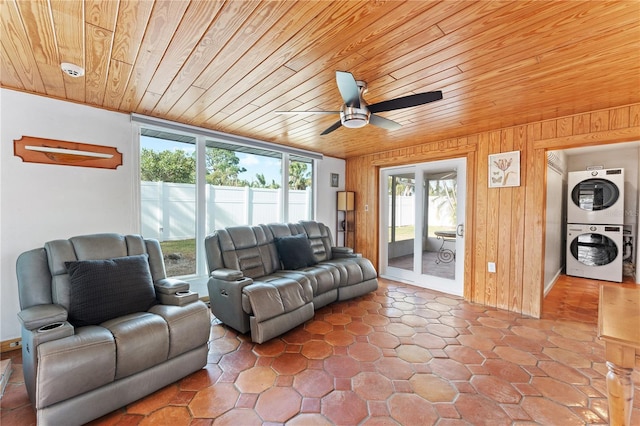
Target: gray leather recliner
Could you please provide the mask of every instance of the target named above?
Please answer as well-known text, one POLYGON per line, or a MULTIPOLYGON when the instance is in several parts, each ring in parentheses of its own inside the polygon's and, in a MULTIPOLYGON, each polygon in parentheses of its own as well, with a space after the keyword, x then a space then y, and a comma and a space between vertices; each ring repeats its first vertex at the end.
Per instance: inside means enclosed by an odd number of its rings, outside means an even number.
POLYGON ((24 379, 29 397, 36 410, 38 425, 72 425, 85 423, 145 396, 206 366, 210 328, 210 317, 208 307, 199 300, 197 293, 190 292, 188 283, 166 277, 163 258, 159 242, 136 235, 94 234, 47 242, 43 248, 31 250, 20 255, 17 261, 17 273, 21 311, 18 316, 22 326, 22 348, 24 379), (100 304, 104 287, 134 281, 133 288, 108 296, 116 301, 110 309, 116 311, 139 297, 138 287, 144 289, 148 309, 110 317, 111 311, 100 304), (97 264, 118 262, 139 265, 143 273, 135 274, 118 266, 113 266, 124 275, 110 281, 110 274, 98 273, 69 278, 73 265, 91 265, 91 261, 97 264), (83 291, 98 302, 97 306, 82 306, 83 311, 95 320, 87 325, 73 314, 79 310, 78 301, 83 291), (109 281, 99 288, 78 285, 82 280, 109 281), (147 278, 143 287, 137 284, 138 275, 147 278))
MULTIPOLYGON (((344 301, 376 290, 378 286, 377 273, 372 263, 349 248, 333 246, 329 228, 321 222, 311 221, 301 221, 297 223, 276 223, 254 226, 236 226, 218 230, 205 238, 205 248, 210 276, 208 283, 211 311, 220 321, 242 333, 251 332, 251 340, 257 343, 263 343, 313 318, 315 310, 335 301, 344 301), (309 251, 309 262, 294 269, 286 267, 286 255, 277 246, 277 240, 302 236, 309 251)), ((291 257, 299 254, 291 251, 291 257)))

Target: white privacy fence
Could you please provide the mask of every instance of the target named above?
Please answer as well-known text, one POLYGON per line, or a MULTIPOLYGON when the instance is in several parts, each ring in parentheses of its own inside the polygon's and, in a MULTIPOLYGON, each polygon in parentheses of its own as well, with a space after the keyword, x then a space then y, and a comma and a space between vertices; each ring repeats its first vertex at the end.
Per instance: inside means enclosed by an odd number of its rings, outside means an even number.
MULTIPOLYGON (((196 215, 196 186, 192 184, 184 184, 160 182, 141 182, 141 193, 142 234, 147 238, 154 238, 160 241, 181 240, 195 237, 196 215)), ((273 189, 206 185, 206 232, 210 233, 217 229, 239 225, 255 225, 263 223, 282 222, 282 189, 273 189)), ((289 190, 288 222, 312 218, 312 196, 311 189, 305 190, 289 190)))
MULTIPOLYGON (((429 226, 455 226, 455 212, 452 211, 449 205, 441 205, 438 201, 440 197, 436 196, 429 196, 429 205, 433 207, 428 210, 428 222, 429 226)), ((398 195, 395 197, 396 205, 396 226, 411 226, 415 225, 415 196, 402 196, 398 195)), ((389 195, 389 212, 391 212, 393 207, 392 197, 389 195)), ((391 227, 391 215, 389 214, 388 223, 391 227)))

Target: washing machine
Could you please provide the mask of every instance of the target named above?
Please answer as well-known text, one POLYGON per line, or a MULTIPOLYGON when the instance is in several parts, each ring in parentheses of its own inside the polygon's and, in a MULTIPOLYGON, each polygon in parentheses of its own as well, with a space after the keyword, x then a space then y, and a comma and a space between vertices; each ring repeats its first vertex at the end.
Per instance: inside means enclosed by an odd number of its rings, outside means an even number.
POLYGON ((623 225, 576 224, 568 224, 567 232, 566 275, 609 281, 622 282, 623 270, 622 260, 624 255, 623 238, 623 225))
POLYGON ((568 177, 567 223, 602 224, 624 224, 624 169, 618 168, 569 172, 568 177))

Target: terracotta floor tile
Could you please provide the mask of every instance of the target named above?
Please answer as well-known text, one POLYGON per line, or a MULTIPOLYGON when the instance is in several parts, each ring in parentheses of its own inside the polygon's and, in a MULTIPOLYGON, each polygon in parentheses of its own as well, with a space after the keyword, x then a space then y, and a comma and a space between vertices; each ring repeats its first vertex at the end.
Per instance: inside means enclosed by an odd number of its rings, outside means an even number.
POLYGON ((363 362, 372 362, 382 357, 382 351, 377 347, 368 343, 360 342, 356 342, 348 347, 348 355, 358 361, 363 362))
POLYGON ((499 359, 489 359, 491 360, 486 360, 484 365, 490 373, 492 375, 501 378, 510 383, 527 383, 530 381, 531 377, 525 370, 516 364, 499 359))
POLYGON ((483 395, 500 404, 518 404, 522 398, 522 394, 508 382, 495 376, 474 376, 471 380, 472 385, 475 387, 479 394, 483 395))
POLYGON ((588 397, 572 386, 555 378, 549 377, 534 377, 531 382, 531 385, 537 389, 545 397, 566 406, 588 406, 588 397))
POLYGON ((450 384, 449 381, 435 375, 429 374, 416 374, 408 380, 414 392, 426 400, 432 403, 445 402, 453 402, 458 394, 457 389, 450 384))
POLYGON ((236 408, 225 413, 213 421, 213 426, 235 426, 239 425, 248 426, 258 426, 262 425, 262 421, 253 409, 240 408, 236 408))
POLYGON ((349 357, 345 356, 334 356, 325 360, 324 365, 324 369, 331 375, 335 377, 341 377, 350 378, 356 375, 361 371, 359 363, 355 360, 349 357))
POLYGON ((260 395, 256 404, 255 410, 263 420, 282 423, 285 422, 297 414, 300 410, 302 401, 302 397, 293 389, 289 387, 275 387, 266 391, 260 395))
POLYGON ((348 346, 354 342, 355 342, 355 338, 353 334, 348 332, 349 331, 341 330, 336 331, 334 330, 326 335, 325 338, 326 342, 334 346, 348 346))
POLYGON ((307 366, 307 359, 304 355, 297 353, 285 353, 280 356, 274 360, 272 364, 272 368, 279 374, 284 375, 293 375, 298 373, 304 370, 307 366))
POLYGON ((273 357, 277 356, 281 354, 285 351, 286 344, 282 340, 278 339, 273 339, 269 341, 261 344, 255 345, 253 349, 254 353, 258 356, 265 357, 273 357))
POLYGON ((464 393, 460 395, 455 402, 455 406, 460 413, 463 419, 473 424, 480 424, 496 426, 501 425, 511 425, 511 419, 507 414, 498 404, 491 400, 482 396, 464 393))
MULTIPOLYGON (((320 414, 312 413, 304 413, 296 416, 287 422, 287 426, 333 426, 334 424, 329 420, 325 417, 320 414)), ((238 426, 242 423, 237 423, 238 426)))
MULTIPOLYGON (((252 344, 249 334, 242 334, 213 321, 207 367, 138 401, 91 422, 91 426, 131 426, 145 423, 207 425, 258 425, 269 426, 355 424, 362 426, 433 424, 440 426, 480 424, 521 426, 537 424, 562 425, 580 424, 605 425, 608 417, 603 343, 596 338, 598 283, 562 276, 544 301, 542 320, 466 302, 459 298, 382 279, 376 292, 348 301, 331 304, 316 311, 313 320, 263 344, 252 344), (554 303, 590 293, 590 304, 554 303)), ((1 359, 11 358, 16 368, 4 397, 0 401, 1 425, 35 425, 35 415, 26 395, 23 381, 21 351, 0 354, 1 359)), ((632 423, 640 425, 640 387, 636 386, 632 423)), ((640 384, 640 357, 632 380, 640 384)))
POLYGON ((303 397, 301 408, 301 413, 320 413, 321 405, 321 398, 307 398, 303 397))
POLYGON ((457 346, 447 346, 444 350, 445 352, 450 358, 466 365, 482 364, 484 362, 485 358, 476 350, 463 346, 455 345, 457 346))
POLYGON ((369 335, 374 332, 373 327, 361 321, 356 322, 351 322, 345 326, 345 330, 357 336, 365 336, 369 335))
POLYGON ((152 413, 146 417, 140 422, 140 426, 163 425, 188 426, 191 421, 191 415, 186 407, 166 406, 152 413))
POLYGON ((239 393, 233 384, 229 383, 218 383, 214 385, 198 392, 189 404, 189 408, 195 418, 216 418, 234 407, 239 396, 239 393))
POLYGON ((276 374, 272 368, 268 367, 253 367, 240 373, 235 383, 239 391, 243 393, 259 393, 273 386, 275 382, 276 374))
POLYGON ((314 398, 319 398, 326 395, 333 390, 333 378, 324 371, 322 370, 311 370, 307 369, 298 374, 294 378, 293 386, 303 397, 314 398))
POLYGON ((582 419, 567 407, 545 398, 541 397, 531 397, 527 396, 522 401, 521 406, 534 421, 540 424, 554 424, 570 426, 573 425, 584 425, 582 419))
POLYGON ((395 349, 398 357, 408 362, 415 363, 425 363, 432 359, 430 352, 426 349, 420 346, 414 345, 401 345, 395 349))
POLYGON ((312 340, 303 344, 301 354, 305 357, 309 359, 324 359, 330 356, 333 352, 333 347, 328 343, 322 340, 312 340))
POLYGON ((353 391, 336 391, 332 392, 328 395, 322 398, 321 409, 321 413, 333 423, 341 425, 355 425, 361 422, 368 414, 366 402, 353 391))
POLYGON ((457 361, 450 359, 437 359, 433 358, 429 364, 433 373, 450 380, 468 380, 472 375, 465 365, 457 361))
POLYGON ((518 365, 524 366, 529 365, 536 365, 537 359, 529 353, 509 346, 496 346, 493 350, 500 358, 518 365))
POLYGON ((404 360, 394 357, 385 357, 375 362, 376 370, 391 380, 402 379, 407 380, 414 374, 414 370, 410 363, 404 360))
POLYGON ((352 378, 353 391, 365 400, 386 400, 393 392, 393 384, 389 379, 379 374, 370 372, 362 372, 352 378))
POLYGON ((425 403, 424 399, 417 395, 413 394, 395 394, 388 400, 389 409, 391 416, 402 425, 434 425, 438 418, 438 414, 432 404, 425 403))

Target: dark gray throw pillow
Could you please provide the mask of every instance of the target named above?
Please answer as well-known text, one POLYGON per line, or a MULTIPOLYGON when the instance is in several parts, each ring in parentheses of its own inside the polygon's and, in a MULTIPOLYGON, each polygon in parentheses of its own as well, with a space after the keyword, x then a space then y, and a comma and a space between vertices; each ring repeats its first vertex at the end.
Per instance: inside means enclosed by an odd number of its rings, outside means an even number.
POLYGON ((137 312, 145 312, 156 303, 156 297, 148 262, 148 255, 144 254, 103 260, 92 260, 65 262, 70 279, 70 294, 69 321, 75 326, 96 325, 113 318, 137 312))
POLYGON ((296 234, 298 235, 276 238, 274 240, 278 253, 284 269, 293 270, 309 266, 313 266, 317 263, 308 239, 305 234, 296 234))

